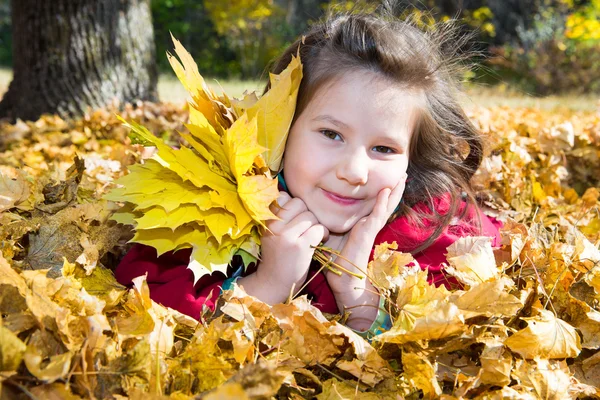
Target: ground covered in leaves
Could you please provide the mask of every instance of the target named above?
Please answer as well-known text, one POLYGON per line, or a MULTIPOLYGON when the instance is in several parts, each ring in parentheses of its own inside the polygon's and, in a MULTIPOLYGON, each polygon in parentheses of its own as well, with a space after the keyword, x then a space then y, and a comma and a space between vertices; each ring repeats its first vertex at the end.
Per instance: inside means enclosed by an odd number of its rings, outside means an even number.
MULTIPOLYGON (((133 288, 121 287, 110 272, 127 250, 131 229, 108 219, 120 205, 100 199, 130 165, 148 156, 148 150, 129 141, 127 131, 111 111, 98 111, 81 120, 68 123, 54 117, 0 125, 0 398, 202 398, 260 399, 264 398, 373 399, 405 398, 558 399, 599 397, 600 377, 600 258, 599 243, 600 113, 542 112, 529 109, 479 108, 468 112, 487 139, 486 159, 473 181, 487 212, 505 221, 501 248, 493 250, 487 238, 465 238, 448 248, 448 273, 461 283, 461 289, 452 291, 431 286, 409 255, 393 252, 393 246, 377 248, 377 258, 369 267, 370 276, 386 294, 393 327, 369 343, 335 320, 338 316, 324 315, 302 298, 270 307, 246 295, 237 287, 221 296, 219 312, 204 314, 204 324, 151 301, 144 276, 137 279, 133 288)), ((122 117, 139 122, 174 145, 175 130, 185 131, 186 110, 172 105, 141 104, 127 109, 122 117)))

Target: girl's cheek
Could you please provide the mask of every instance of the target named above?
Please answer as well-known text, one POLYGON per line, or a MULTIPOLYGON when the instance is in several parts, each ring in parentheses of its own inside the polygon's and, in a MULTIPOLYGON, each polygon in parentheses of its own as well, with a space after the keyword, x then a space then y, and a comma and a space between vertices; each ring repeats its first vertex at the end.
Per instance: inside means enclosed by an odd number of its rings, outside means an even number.
POLYGON ((395 166, 385 165, 381 167, 378 171, 378 175, 381 183, 381 188, 387 187, 389 188, 393 188, 398 185, 399 182, 404 179, 408 166, 408 160, 406 159, 398 162, 395 166))

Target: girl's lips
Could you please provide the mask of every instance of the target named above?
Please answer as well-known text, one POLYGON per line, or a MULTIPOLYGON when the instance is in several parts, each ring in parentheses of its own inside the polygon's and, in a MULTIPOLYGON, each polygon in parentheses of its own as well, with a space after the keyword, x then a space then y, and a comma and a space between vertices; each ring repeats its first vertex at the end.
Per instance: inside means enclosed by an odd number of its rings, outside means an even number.
POLYGON ((326 190, 322 189, 325 196, 329 199, 341 205, 351 205, 356 204, 361 201, 360 199, 345 197, 335 194, 326 190))

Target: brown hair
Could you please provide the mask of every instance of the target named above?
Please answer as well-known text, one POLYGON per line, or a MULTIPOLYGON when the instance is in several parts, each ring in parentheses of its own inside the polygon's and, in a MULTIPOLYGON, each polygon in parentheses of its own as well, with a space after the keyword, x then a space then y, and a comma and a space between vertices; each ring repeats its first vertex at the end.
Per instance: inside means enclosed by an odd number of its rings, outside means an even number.
POLYGON ((393 218, 404 214, 423 227, 425 219, 433 223, 429 239, 414 251, 418 252, 426 248, 439 236, 454 217, 458 216, 462 199, 476 207, 469 180, 480 165, 482 158, 482 137, 469 120, 457 100, 457 68, 466 57, 455 52, 468 40, 464 35, 458 35, 457 24, 443 23, 426 30, 420 29, 414 21, 396 19, 388 9, 383 8, 374 13, 354 13, 329 15, 325 21, 315 25, 303 36, 287 48, 270 70, 277 75, 290 63, 292 55, 299 53, 303 66, 303 75, 298 94, 295 118, 300 115, 319 88, 346 73, 356 71, 369 71, 377 73, 403 88, 421 93, 425 103, 415 126, 409 152, 408 178, 402 202, 393 218), (433 202, 442 196, 449 196, 449 209, 439 214, 433 202), (429 210, 419 207, 413 208, 417 204, 426 204, 429 210))

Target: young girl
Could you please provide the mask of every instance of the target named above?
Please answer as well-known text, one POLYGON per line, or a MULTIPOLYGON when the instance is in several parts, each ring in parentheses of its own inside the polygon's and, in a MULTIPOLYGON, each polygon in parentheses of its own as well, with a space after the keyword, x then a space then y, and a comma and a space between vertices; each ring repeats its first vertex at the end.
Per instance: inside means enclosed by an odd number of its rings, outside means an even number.
POLYGON ((280 219, 268 221, 262 243, 260 263, 241 277, 243 269, 230 268, 230 279, 218 273, 203 277, 194 286, 192 272, 186 269, 190 251, 184 250, 157 257, 153 248, 136 244, 116 269, 117 280, 128 285, 132 279, 146 273, 151 296, 156 301, 199 319, 203 305, 213 308, 218 295, 235 281, 248 293, 269 304, 281 303, 310 280, 301 294, 307 294, 315 306, 327 313, 350 311, 347 325, 360 332, 375 334, 384 322, 380 296, 368 279, 359 279, 347 274, 338 276, 330 272, 315 274, 318 267, 312 260, 314 248, 322 242, 343 255, 334 261, 347 269, 355 270, 354 264, 365 269, 375 244, 397 241, 399 251, 411 252, 422 268, 428 268, 430 280, 436 284, 451 285, 439 267, 445 260, 445 249, 462 235, 484 235, 499 239, 495 223, 479 212, 468 183, 482 160, 482 140, 456 100, 453 74, 440 49, 444 41, 423 32, 411 24, 378 16, 357 14, 331 17, 327 22, 316 26, 286 50, 275 64, 272 73, 280 73, 299 50, 303 67, 303 78, 299 90, 295 115, 285 149, 278 206, 271 209, 280 219))

